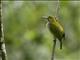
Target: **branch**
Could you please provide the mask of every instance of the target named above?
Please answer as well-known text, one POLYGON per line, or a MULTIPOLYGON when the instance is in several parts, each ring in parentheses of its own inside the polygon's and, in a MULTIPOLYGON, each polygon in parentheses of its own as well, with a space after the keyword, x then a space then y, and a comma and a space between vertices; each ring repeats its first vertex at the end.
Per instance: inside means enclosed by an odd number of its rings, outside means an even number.
MULTIPOLYGON (((4 36, 3 29, 3 25, 1 19, 1 13, 0 15, 0 55, 1 59, 0 57, 1 60, 6 60, 6 55, 7 57, 6 52, 4 40, 4 36)), ((1 12, 1 1, 0 3, 0 14, 1 12)))

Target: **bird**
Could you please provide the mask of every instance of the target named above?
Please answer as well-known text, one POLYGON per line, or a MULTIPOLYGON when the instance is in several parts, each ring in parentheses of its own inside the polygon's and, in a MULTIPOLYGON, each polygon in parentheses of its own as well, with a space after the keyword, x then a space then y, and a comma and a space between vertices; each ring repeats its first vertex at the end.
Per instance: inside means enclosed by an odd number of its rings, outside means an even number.
POLYGON ((48 27, 50 31, 55 38, 54 40, 57 40, 55 39, 59 40, 60 44, 60 49, 62 49, 62 43, 64 38, 65 40, 65 32, 63 27, 57 18, 58 17, 53 16, 49 16, 46 18, 48 21, 48 27))

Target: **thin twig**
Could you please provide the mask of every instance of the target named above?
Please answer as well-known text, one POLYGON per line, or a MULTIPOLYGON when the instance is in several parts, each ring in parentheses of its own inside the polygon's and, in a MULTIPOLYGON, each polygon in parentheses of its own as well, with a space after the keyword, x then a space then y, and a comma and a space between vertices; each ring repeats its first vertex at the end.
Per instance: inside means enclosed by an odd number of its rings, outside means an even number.
POLYGON ((56 1, 57 3, 55 15, 58 19, 59 15, 59 14, 60 2, 59 0, 56 1))
POLYGON ((56 39, 52 41, 54 42, 52 52, 51 60, 54 60, 54 56, 55 50, 56 43, 56 39))

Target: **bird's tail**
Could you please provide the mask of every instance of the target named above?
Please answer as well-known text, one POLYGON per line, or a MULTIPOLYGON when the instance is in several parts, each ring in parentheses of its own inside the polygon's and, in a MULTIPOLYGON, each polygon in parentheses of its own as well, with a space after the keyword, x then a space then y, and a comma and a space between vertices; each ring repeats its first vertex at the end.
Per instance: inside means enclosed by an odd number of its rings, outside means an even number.
POLYGON ((60 42, 60 49, 62 49, 62 39, 60 42))

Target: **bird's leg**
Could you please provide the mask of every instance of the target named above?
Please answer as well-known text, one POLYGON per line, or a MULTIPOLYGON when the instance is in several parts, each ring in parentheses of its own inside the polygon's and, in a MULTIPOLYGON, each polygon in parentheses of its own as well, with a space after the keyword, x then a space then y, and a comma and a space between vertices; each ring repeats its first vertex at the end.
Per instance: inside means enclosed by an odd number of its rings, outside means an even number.
POLYGON ((52 55, 51 60, 54 60, 54 55, 56 43, 56 39, 54 39, 53 41, 54 45, 53 43, 52 55))
POLYGON ((62 49, 62 40, 60 40, 60 49, 62 49))
POLYGON ((65 32, 63 35, 63 40, 65 40, 65 32))

